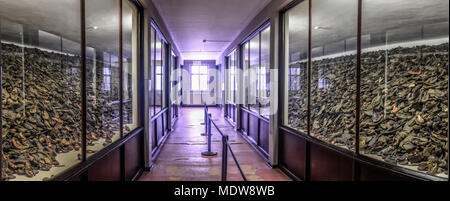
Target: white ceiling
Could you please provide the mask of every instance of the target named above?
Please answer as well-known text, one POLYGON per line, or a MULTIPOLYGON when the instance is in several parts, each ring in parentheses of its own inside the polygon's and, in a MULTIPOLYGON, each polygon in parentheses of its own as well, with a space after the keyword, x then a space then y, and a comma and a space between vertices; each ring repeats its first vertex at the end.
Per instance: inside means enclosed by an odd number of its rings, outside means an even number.
POLYGON ((184 60, 216 60, 225 49, 249 23, 271 0, 153 0, 154 3, 171 33, 173 39, 180 51, 184 60), (204 44, 203 40, 208 40, 204 44))

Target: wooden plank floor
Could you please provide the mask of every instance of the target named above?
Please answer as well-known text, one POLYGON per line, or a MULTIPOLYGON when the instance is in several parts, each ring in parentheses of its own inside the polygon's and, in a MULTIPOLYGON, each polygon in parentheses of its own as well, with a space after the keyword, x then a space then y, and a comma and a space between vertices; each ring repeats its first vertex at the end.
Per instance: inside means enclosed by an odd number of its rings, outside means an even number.
MULTIPOLYGON (((222 150, 221 135, 212 127, 212 150, 218 152, 217 157, 202 157, 201 152, 207 150, 207 138, 199 135, 204 131, 204 126, 199 124, 203 121, 203 108, 182 108, 180 117, 176 123, 174 130, 168 138, 157 159, 151 172, 144 172, 139 179, 141 181, 220 181, 221 177, 221 148, 222 150)), ((227 123, 219 109, 214 108, 210 108, 209 111, 212 115, 213 119, 225 134, 229 135, 229 139, 232 149, 246 176, 249 181, 282 181, 291 180, 281 170, 269 168, 255 150, 227 123)), ((229 181, 242 181, 242 178, 234 162, 230 153, 228 153, 228 175, 227 177, 229 181)))

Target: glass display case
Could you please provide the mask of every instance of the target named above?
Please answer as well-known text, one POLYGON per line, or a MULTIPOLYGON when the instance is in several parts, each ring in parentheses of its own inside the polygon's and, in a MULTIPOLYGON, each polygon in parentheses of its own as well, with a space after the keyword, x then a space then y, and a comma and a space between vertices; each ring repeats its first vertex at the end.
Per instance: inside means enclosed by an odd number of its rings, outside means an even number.
POLYGON ((449 0, 439 0, 421 1, 417 0, 384 2, 362 0, 362 18, 361 91, 360 147, 361 153, 384 161, 388 163, 417 170, 432 175, 448 177, 448 85, 449 47, 449 0))
POLYGON ((308 44, 309 30, 308 32, 309 14, 309 0, 302 1, 303 2, 286 12, 284 18, 285 42, 285 61, 286 67, 284 73, 285 81, 284 86, 286 86, 284 90, 286 104, 283 110, 284 117, 283 120, 284 124, 303 133, 307 133, 308 113, 307 115, 308 105, 308 57, 309 51, 308 44))
POLYGON ((119 8, 119 3, 112 4, 111 0, 87 0, 86 4, 86 56, 87 118, 87 129, 86 134, 87 148, 86 152, 88 157, 99 151, 104 147, 120 138, 120 83, 119 32, 119 25, 115 26, 105 27, 98 23, 100 19, 98 8, 105 4, 111 4, 103 10, 103 14, 110 16, 111 19, 118 22, 120 17, 118 12, 119 8), (100 38, 109 38, 108 43, 99 43, 100 38))
POLYGON ((37 2, 0 0, 0 65, 2 69, 1 94, 2 92, 1 108, 2 120, 0 141, 1 145, 1 180, 48 180, 85 160, 84 155, 90 156, 112 143, 120 138, 120 89, 123 89, 124 97, 130 104, 124 102, 124 123, 131 126, 123 126, 131 130, 137 126, 136 115, 137 95, 135 79, 137 67, 137 8, 126 0, 123 1, 123 44, 119 39, 120 5, 118 0, 85 0, 85 18, 81 19, 80 1, 76 0, 59 1, 53 0, 45 0, 37 2), (82 93, 82 74, 85 74, 85 94, 82 93), (86 33, 85 42, 86 46, 82 47, 82 32, 86 33), (124 78, 120 77, 120 64, 124 67, 124 78), (123 61, 119 56, 121 44, 123 47, 123 61), (81 30, 81 20, 85 22, 86 30, 81 30), (82 121, 82 114, 85 110, 87 121, 82 121), (85 69, 83 70, 83 51, 85 55, 85 69), (86 107, 82 107, 83 96, 86 100, 86 107), (86 150, 82 138, 86 134, 86 150), (107 21, 117 22, 112 24, 105 21, 105 16, 109 16, 107 21), (120 79, 124 80, 124 87, 120 86, 120 79), (81 129, 86 125, 86 130, 81 129))
POLYGON ((0 0, 0 45, 2 73, 1 91, 2 95, 1 109, 2 113, 2 132, 1 139, 2 145, 1 176, 3 180, 44 180, 80 162, 77 155, 81 153, 80 106, 80 45, 77 41, 80 37, 80 9, 79 1, 64 1, 46 0, 46 2, 64 10, 46 10, 47 6, 40 4, 30 7, 30 3, 21 0, 15 1, 0 0), (22 10, 31 10, 38 11, 21 16, 22 10), (57 19, 73 19, 70 24, 57 19))
POLYGON ((286 11, 284 17, 285 69, 284 73, 285 101, 283 112, 283 124, 304 134, 308 134, 334 147, 340 147, 386 163, 437 177, 448 177, 448 98, 449 4, 448 0, 412 1, 364 1, 346 0, 339 1, 316 0, 303 1, 286 11), (361 32, 358 36, 358 19, 361 23, 361 32), (357 48, 359 38, 361 47, 357 48), (309 117, 311 125, 307 126, 309 117))
POLYGON ((358 2, 354 0, 343 0, 339 1, 339 6, 343 9, 336 9, 336 3, 326 0, 315 0, 311 2, 311 25, 312 29, 311 36, 311 101, 311 135, 327 142, 346 148, 354 150, 355 136, 356 90, 356 46, 358 2), (335 19, 341 19, 338 24, 335 19))
POLYGON ((138 82, 137 73, 138 69, 137 62, 138 25, 137 20, 137 8, 130 1, 126 0, 122 0, 122 30, 123 42, 122 46, 123 50, 123 93, 123 122, 124 124, 123 129, 123 134, 127 134, 133 130, 137 127, 137 80, 138 82))

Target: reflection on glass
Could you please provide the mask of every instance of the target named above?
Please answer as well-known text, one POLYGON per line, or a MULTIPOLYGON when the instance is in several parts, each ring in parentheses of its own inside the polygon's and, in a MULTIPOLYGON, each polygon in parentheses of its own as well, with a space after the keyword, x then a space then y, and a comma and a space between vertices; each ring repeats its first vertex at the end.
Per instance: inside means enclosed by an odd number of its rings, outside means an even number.
POLYGON ((229 71, 228 69, 229 75, 229 87, 230 91, 229 95, 231 103, 233 104, 235 103, 236 95, 236 81, 237 83, 236 76, 236 53, 237 52, 233 51, 228 58, 229 58, 229 71))
MULTIPOLYGON (((177 63, 177 58, 174 52, 172 50, 171 52, 171 56, 172 60, 171 64, 171 68, 170 68, 172 73, 170 74, 171 78, 171 86, 170 86, 172 97, 172 106, 175 106, 177 102, 178 97, 177 96, 177 89, 176 87, 178 83, 177 77, 178 79, 177 63)), ((172 117, 175 117, 175 111, 173 111, 172 113, 174 116, 172 117)))
POLYGON ((166 66, 168 62, 167 53, 167 46, 165 42, 163 40, 162 44, 162 48, 161 53, 162 54, 161 59, 161 72, 160 76, 161 82, 161 87, 159 91, 161 98, 161 108, 166 108, 166 96, 165 98, 166 92, 165 94, 166 85, 165 81, 166 79, 166 75, 165 70, 166 72, 166 66))
POLYGON ((286 102, 283 114, 285 114, 283 121, 287 126, 306 133, 307 127, 307 100, 308 96, 307 75, 308 44, 309 8, 309 1, 306 0, 285 13, 285 30, 286 34, 285 39, 286 54, 285 61, 286 64, 285 77, 287 77, 285 85, 286 86, 285 93, 287 97, 285 98, 286 102))
POLYGON ((208 81, 207 83, 208 73, 208 66, 191 66, 191 90, 194 91, 207 91, 208 87, 208 81))
POLYGON ((150 45, 149 49, 150 53, 150 63, 148 67, 148 74, 149 78, 148 83, 149 93, 148 97, 149 101, 149 117, 152 117, 155 113, 155 98, 155 73, 154 69, 155 63, 155 46, 156 48, 155 39, 156 35, 155 37, 156 32, 154 28, 152 27, 151 26, 150 33, 150 45))
POLYGON ((162 70, 163 66, 162 55, 162 44, 161 39, 158 34, 156 34, 155 45, 155 61, 154 65, 155 69, 154 68, 155 74, 155 80, 154 84, 155 88, 155 114, 157 114, 160 110, 161 112, 162 104, 162 95, 163 97, 162 90, 162 70))
POLYGON ((120 138, 119 97, 120 80, 119 63, 119 16, 118 12, 119 8, 119 4, 113 0, 86 0, 86 54, 87 100, 87 155, 90 156, 104 147, 120 138), (103 23, 101 16, 109 16, 109 19, 117 26, 111 26, 103 23))
POLYGON ((249 101, 248 101, 250 109, 251 110, 257 113, 259 113, 259 107, 258 96, 259 96, 258 92, 260 86, 259 85, 259 78, 258 80, 260 73, 260 60, 259 49, 260 35, 258 34, 253 38, 251 39, 249 44, 250 48, 249 69, 249 101))
POLYGON ((11 1, 7 0, 0 0, 0 47, 2 67, 2 109, 2 154, 1 167, 3 180, 46 180, 80 162, 77 155, 81 153, 80 106, 81 101, 80 88, 80 30, 79 1, 75 0, 60 1, 52 0, 41 1, 37 4, 22 0, 11 1), (23 15, 24 10, 34 11, 23 15), (71 19, 70 23, 61 19, 71 19), (51 9, 46 5, 52 5, 51 9))
POLYGON ((357 16, 358 2, 353 0, 341 0, 339 3, 343 9, 335 9, 335 3, 327 0, 316 0, 312 2, 312 56, 311 79, 311 135, 327 142, 349 149, 354 149, 355 133, 355 114, 356 106, 355 101, 356 93, 356 43, 346 45, 346 40, 356 39, 357 29, 357 16), (345 26, 336 23, 336 19, 340 19, 345 26))
POLYGON ((260 93, 259 101, 261 106, 260 110, 260 114, 265 117, 269 119, 270 111, 270 102, 269 98, 270 94, 270 26, 266 28, 261 32, 261 66, 259 79, 260 87, 260 93))
POLYGON ((244 82, 243 86, 246 86, 244 90, 244 99, 243 103, 245 108, 249 107, 248 106, 249 94, 249 86, 248 88, 249 82, 249 49, 249 42, 246 42, 242 47, 243 63, 243 67, 244 79, 243 77, 244 82))
POLYGON ((123 134, 125 135, 137 127, 137 58, 137 12, 136 8, 132 3, 127 0, 122 0, 122 18, 123 40, 123 45, 122 43, 123 51, 123 96, 123 134))
POLYGON ((361 61, 361 112, 360 149, 363 154, 394 164, 420 171, 432 175, 448 177, 448 143, 447 139, 448 121, 447 111, 448 107, 447 85, 448 81, 449 1, 443 0, 418 1, 420 0, 384 2, 363 0, 362 31, 363 37, 361 61))

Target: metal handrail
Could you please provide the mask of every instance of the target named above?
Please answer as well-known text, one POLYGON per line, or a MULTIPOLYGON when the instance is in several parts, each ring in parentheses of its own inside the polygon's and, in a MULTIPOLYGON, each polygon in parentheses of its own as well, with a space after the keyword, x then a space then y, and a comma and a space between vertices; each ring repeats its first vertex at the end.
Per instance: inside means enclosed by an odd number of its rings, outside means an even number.
MULTIPOLYGON (((236 158, 228 141, 228 136, 226 136, 225 144, 226 143, 229 150, 232 156, 234 161, 238 168, 242 177, 243 177, 244 181, 248 181, 247 180, 238 162, 236 158)), ((225 136, 218 127, 212 119, 211 120, 211 121, 214 126, 219 132, 222 136, 223 137, 225 137, 225 136)))
MULTIPOLYGON (((228 154, 227 149, 229 150, 238 169, 244 181, 248 181, 244 174, 242 170, 230 145, 228 139, 228 135, 224 135, 220 129, 212 119, 210 114, 207 115, 208 119, 208 124, 204 125, 209 127, 208 130, 208 147, 210 152, 210 143, 211 131, 211 127, 209 122, 211 122, 222 137, 223 148, 222 159, 222 181, 226 181, 227 169, 227 156, 228 154)), ((207 111, 207 107, 205 107, 206 112, 207 111)))

